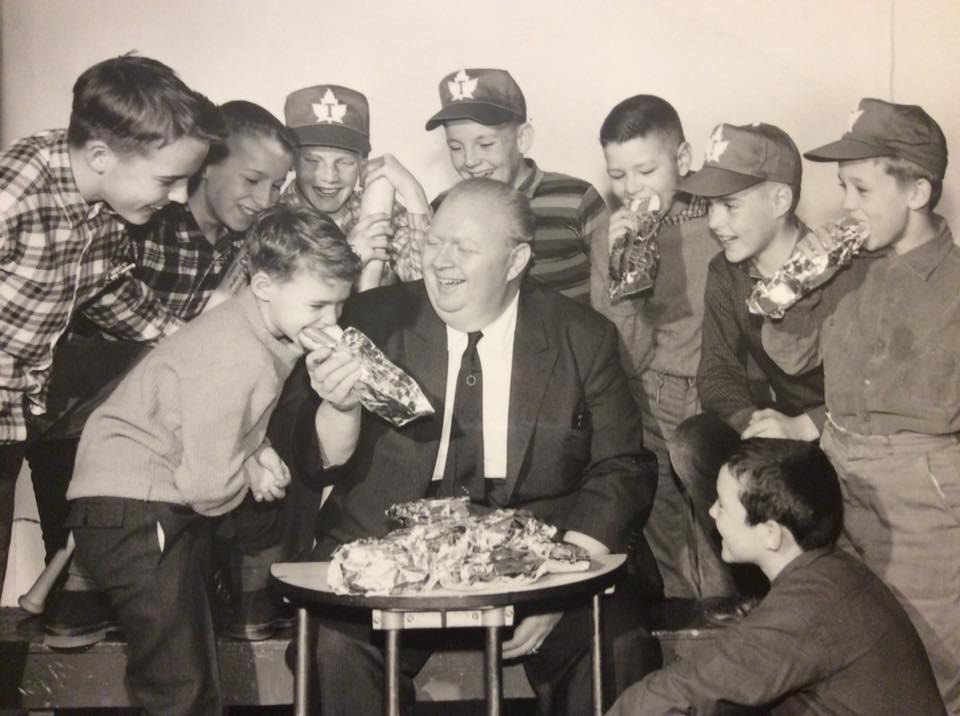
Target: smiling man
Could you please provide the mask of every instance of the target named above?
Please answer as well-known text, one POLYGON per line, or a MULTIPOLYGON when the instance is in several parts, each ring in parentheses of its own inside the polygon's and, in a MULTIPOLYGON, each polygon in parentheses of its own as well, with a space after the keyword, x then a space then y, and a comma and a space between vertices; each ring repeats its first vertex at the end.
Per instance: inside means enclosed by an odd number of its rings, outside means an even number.
POLYGON ((385 283, 414 280, 420 277, 420 247, 424 233, 428 227, 431 213, 424 191, 413 175, 390 154, 368 159, 371 148, 369 105, 366 96, 355 90, 334 84, 322 84, 298 90, 288 95, 285 105, 286 124, 297 138, 296 179, 283 195, 283 203, 290 205, 308 205, 333 219, 345 234, 352 247, 364 263, 364 273, 358 282, 361 289, 385 283), (371 213, 361 212, 364 188, 383 177, 392 184, 401 202, 392 203, 391 214, 376 210, 371 213))
MULTIPOLYGON (((333 476, 334 488, 318 517, 315 559, 327 559, 339 545, 358 538, 384 535, 389 529, 384 512, 391 505, 430 496, 468 495, 480 508, 523 507, 593 554, 624 551, 625 534, 648 516, 656 483, 655 460, 643 446, 641 424, 618 358, 616 329, 596 312, 524 278, 535 222, 524 194, 492 179, 470 179, 453 188, 437 213, 422 252, 424 280, 356 294, 345 304, 342 324, 358 327, 418 382, 435 409, 434 415, 398 428, 353 405, 344 417, 360 427, 357 446, 350 462, 333 476)), ((583 602, 552 606, 560 611, 525 614, 503 648, 504 658, 522 658, 544 714, 580 714, 590 712, 589 611, 583 602)), ((317 642, 321 713, 380 713, 384 659, 368 619, 359 614, 356 621, 326 619, 317 642)), ((333 386, 345 367, 334 359, 312 363, 289 381, 271 440, 298 480, 316 479, 323 470, 321 454, 313 434, 318 402, 308 384, 333 386)), ((658 664, 660 651, 639 622, 640 595, 625 581, 606 605, 608 698, 658 664)), ((403 699, 409 704, 413 696, 412 679, 437 644, 426 640, 404 647, 401 659, 403 699)), ((640 577, 655 581, 658 576, 646 549, 651 572, 640 577)))
MULTIPOLYGON (((588 182, 560 173, 542 171, 533 160, 524 156, 533 146, 534 130, 527 118, 525 98, 512 76, 502 69, 462 69, 444 76, 439 85, 441 109, 426 122, 427 131, 443 126, 451 162, 461 179, 491 178, 516 188, 528 198, 536 220, 530 275, 545 285, 586 304, 590 300, 590 246, 606 239, 608 213, 603 199, 588 182)), ((431 202, 435 210, 443 201, 444 193, 431 202)))

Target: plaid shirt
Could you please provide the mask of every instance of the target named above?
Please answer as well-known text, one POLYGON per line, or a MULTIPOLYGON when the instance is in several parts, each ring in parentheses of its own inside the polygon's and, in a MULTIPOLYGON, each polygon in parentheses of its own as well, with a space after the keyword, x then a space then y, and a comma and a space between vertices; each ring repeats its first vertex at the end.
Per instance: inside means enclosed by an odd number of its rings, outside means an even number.
MULTIPOLYGON (((104 294, 95 306, 84 308, 87 315, 105 305, 121 299, 141 282, 151 288, 172 315, 183 322, 189 321, 201 313, 207 301, 243 245, 243 235, 224 229, 213 245, 205 237, 187 204, 170 203, 156 213, 148 224, 131 228, 128 249, 129 260, 136 266, 132 272, 135 281, 126 281, 113 293, 104 294)), ((118 327, 114 325, 105 332, 116 336, 118 327)))
MULTIPOLYGON (((422 278, 420 256, 424 237, 430 226, 430 216, 423 214, 410 213, 399 202, 395 202, 391 222, 394 233, 388 247, 390 259, 387 269, 402 281, 413 281, 422 278)), ((362 189, 357 188, 350 196, 335 216, 331 215, 345 235, 349 234, 359 221, 362 189)), ((311 206, 300 192, 294 180, 282 194, 280 201, 289 206, 311 206)))
MULTIPOLYGON (((65 130, 51 130, 20 140, 0 155, 0 444, 26 440, 26 410, 38 415, 45 411, 46 391, 55 343, 68 326, 72 313, 108 289, 123 274, 126 263, 126 226, 104 202, 88 203, 78 191, 71 168, 65 130)), ((121 299, 103 306, 89 317, 103 326, 127 325, 126 338, 151 341, 177 328, 154 294, 142 284, 121 299)))

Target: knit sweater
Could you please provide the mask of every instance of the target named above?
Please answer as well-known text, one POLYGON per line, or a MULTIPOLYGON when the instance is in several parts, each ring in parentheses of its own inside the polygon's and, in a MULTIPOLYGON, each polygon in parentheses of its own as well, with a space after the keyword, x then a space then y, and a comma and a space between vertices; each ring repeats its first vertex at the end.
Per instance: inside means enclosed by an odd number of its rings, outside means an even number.
POLYGON ((253 293, 249 289, 198 318, 162 342, 133 368, 109 398, 91 415, 83 431, 68 497, 120 497, 185 505, 202 515, 215 516, 228 512, 240 503, 248 490, 247 462, 263 443, 267 424, 285 381, 302 352, 298 345, 277 339, 268 332, 253 293))

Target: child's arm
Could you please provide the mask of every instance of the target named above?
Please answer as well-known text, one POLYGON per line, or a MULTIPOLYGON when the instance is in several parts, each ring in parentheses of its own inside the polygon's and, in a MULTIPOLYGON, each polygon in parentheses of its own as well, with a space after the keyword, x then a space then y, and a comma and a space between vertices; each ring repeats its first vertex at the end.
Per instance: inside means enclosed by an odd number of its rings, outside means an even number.
POLYGON ((128 275, 119 284, 101 294, 95 299, 82 307, 82 312, 92 321, 115 337, 125 340, 140 341, 154 340, 172 334, 183 325, 182 321, 172 314, 150 287, 135 277, 128 275))
POLYGON ((749 390, 742 333, 736 319, 733 303, 736 292, 730 281, 722 256, 716 258, 708 271, 706 282, 701 355, 697 376, 697 389, 704 409, 717 414, 737 431, 742 432, 748 425, 751 415, 757 408, 749 390))

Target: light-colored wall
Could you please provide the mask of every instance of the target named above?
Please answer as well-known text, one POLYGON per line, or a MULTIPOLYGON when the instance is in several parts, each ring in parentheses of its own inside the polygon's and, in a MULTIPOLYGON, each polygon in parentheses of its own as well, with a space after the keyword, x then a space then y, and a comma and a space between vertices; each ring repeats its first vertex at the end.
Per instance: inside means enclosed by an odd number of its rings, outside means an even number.
MULTIPOLYGON (((923 104, 941 123, 950 141, 960 141, 960 118, 955 111, 954 74, 960 70, 960 54, 955 46, 960 26, 960 3, 955 0, 605 0, 595 3, 567 3, 556 0, 356 0, 347 3, 330 0, 35 0, 2 0, 2 142, 41 128, 66 124, 72 83, 77 74, 97 60, 132 49, 160 58, 178 70, 186 81, 219 102, 240 97, 257 101, 279 115, 287 92, 317 82, 336 82, 363 90, 372 102, 373 153, 391 151, 412 168, 431 196, 454 181, 440 131, 425 133, 422 122, 438 107, 437 82, 443 74, 464 65, 508 67, 524 89, 537 135, 532 155, 545 167, 579 175, 604 188, 604 171, 596 135, 601 121, 615 101, 643 91, 663 95, 678 107, 699 161, 712 125, 722 120, 738 123, 762 120, 783 126, 804 150, 839 136, 858 98, 865 95, 923 104)), ((808 164, 801 212, 814 223, 839 210, 834 167, 808 164)), ((960 186, 960 169, 952 166, 943 208, 952 219, 960 214, 951 186, 960 186)))

